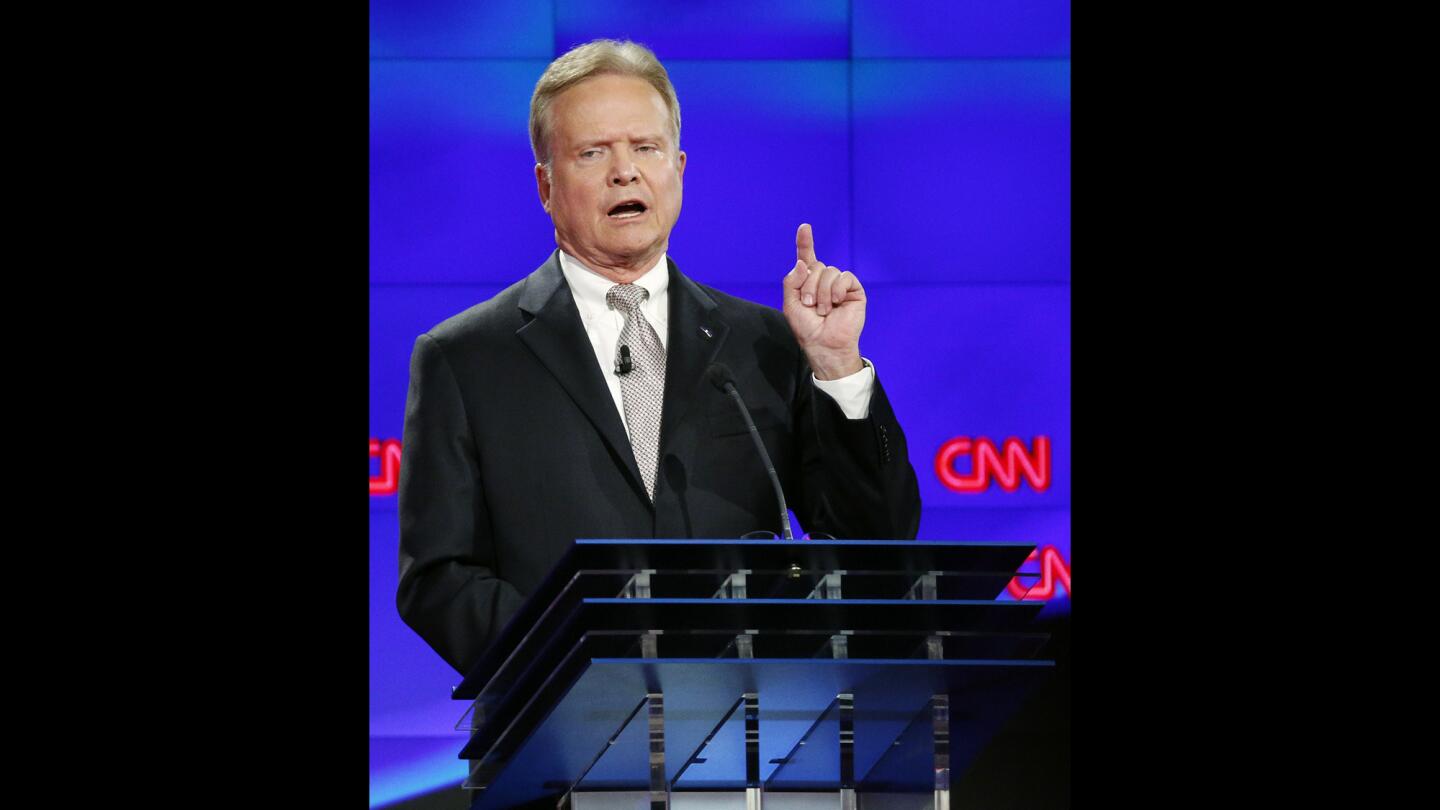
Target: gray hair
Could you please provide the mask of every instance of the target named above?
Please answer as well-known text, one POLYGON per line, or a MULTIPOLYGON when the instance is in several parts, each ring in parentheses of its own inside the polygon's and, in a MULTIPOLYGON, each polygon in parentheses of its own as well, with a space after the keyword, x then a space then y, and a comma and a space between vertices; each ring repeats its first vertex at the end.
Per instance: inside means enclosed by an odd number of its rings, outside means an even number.
POLYGON ((587 79, 602 75, 633 76, 645 80, 659 93, 669 112, 673 139, 678 150, 680 129, 680 110, 677 96, 665 69, 651 50, 643 45, 627 40, 598 39, 576 47, 554 60, 543 73, 536 86, 530 103, 529 128, 532 148, 537 162, 549 167, 552 158, 549 143, 550 126, 549 111, 553 100, 567 89, 587 79))

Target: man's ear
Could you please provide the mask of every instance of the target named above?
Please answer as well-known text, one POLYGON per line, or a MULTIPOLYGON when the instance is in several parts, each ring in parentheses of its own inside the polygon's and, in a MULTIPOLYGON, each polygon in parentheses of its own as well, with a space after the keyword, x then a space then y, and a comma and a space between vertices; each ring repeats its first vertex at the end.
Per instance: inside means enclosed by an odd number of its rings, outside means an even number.
POLYGON ((535 167, 535 172, 537 183, 537 190, 544 209, 549 213, 549 200, 551 192, 551 186, 546 168, 543 163, 537 163, 535 167))
POLYGON ((678 157, 677 172, 683 180, 683 177, 687 156, 684 151, 678 151, 678 157))

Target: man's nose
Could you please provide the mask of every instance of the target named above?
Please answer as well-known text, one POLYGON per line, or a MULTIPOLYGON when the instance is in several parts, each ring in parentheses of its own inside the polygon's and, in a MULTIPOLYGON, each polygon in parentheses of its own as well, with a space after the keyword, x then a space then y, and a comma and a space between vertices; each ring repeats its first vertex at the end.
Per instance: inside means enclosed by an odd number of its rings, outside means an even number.
POLYGON ((639 173, 633 161, 626 155, 619 155, 612 164, 609 181, 612 185, 625 186, 638 181, 639 173))

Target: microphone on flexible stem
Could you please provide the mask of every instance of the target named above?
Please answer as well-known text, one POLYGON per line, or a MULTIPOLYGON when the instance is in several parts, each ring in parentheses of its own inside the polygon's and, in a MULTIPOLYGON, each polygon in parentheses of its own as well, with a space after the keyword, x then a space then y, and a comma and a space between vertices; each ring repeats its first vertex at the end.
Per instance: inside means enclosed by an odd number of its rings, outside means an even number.
POLYGON ((615 373, 618 375, 624 375, 629 373, 633 368, 630 351, 627 345, 619 345, 619 356, 616 362, 615 373))
POLYGON ((794 540, 785 498, 778 477, 757 429, 745 404, 734 383, 734 375, 724 363, 713 363, 706 369, 706 377, 715 387, 732 398, 739 409, 766 469, 779 503, 779 511, 784 540, 794 540))

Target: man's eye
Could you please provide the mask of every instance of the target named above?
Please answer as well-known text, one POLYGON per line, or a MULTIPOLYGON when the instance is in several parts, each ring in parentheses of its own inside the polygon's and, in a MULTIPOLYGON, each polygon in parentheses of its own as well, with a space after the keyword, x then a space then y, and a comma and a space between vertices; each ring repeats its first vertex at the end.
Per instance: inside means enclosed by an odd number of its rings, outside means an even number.
POLYGON ((586 158, 591 158, 598 157, 601 151, 597 149, 589 149, 581 152, 579 157, 586 158))
POLYGON ((638 151, 645 152, 654 152, 658 151, 656 147, 652 145, 642 145, 638 147, 638 151))

